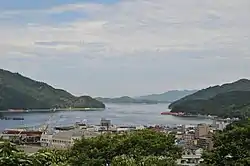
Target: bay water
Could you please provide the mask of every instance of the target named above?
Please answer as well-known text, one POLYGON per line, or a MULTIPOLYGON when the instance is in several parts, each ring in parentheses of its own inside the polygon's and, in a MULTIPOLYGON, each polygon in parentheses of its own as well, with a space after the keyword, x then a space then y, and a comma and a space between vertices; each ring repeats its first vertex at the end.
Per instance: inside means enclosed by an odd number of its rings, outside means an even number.
POLYGON ((121 125, 160 125, 171 126, 181 124, 192 124, 207 123, 211 125, 212 121, 208 119, 189 118, 179 117, 168 115, 161 115, 161 112, 171 111, 168 108, 168 104, 110 104, 106 104, 106 109, 102 111, 69 111, 50 113, 9 113, 4 116, 12 117, 22 117, 25 119, 21 121, 13 120, 0 120, 0 129, 1 131, 7 128, 32 127, 38 127, 47 123, 51 126, 63 126, 72 125, 77 122, 85 121, 90 124, 100 124, 101 118, 105 118, 111 120, 112 124, 121 125))

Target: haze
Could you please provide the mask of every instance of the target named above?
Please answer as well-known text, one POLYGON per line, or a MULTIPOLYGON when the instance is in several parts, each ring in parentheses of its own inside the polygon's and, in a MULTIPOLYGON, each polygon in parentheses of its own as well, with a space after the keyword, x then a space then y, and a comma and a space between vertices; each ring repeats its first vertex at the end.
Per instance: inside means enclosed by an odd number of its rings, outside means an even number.
POLYGON ((2 1, 0 3, 0 68, 20 73, 34 79, 43 81, 56 87, 65 89, 77 95, 87 94, 93 96, 118 96, 127 95, 134 96, 153 93, 158 93, 176 89, 198 89, 217 84, 234 81, 241 78, 250 78, 250 0, 191 0, 187 1, 179 0, 85 0, 43 0, 39 1, 29 0, 18 1, 14 0, 2 1))

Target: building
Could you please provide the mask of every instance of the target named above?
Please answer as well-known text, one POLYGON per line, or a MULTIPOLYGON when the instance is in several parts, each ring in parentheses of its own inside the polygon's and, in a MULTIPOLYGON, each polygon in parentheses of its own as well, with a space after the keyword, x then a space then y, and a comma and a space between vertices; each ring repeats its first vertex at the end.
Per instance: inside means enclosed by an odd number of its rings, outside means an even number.
POLYGON ((61 131, 53 133, 43 133, 40 140, 41 146, 46 147, 63 148, 67 148, 73 145, 74 144, 74 140, 81 139, 82 137, 87 138, 91 138, 100 135, 100 133, 99 132, 82 130, 76 129, 72 130, 64 131, 61 131))
POLYGON ((197 145, 198 147, 203 149, 212 150, 213 148, 213 142, 211 136, 210 138, 208 137, 200 137, 197 141, 197 145))
POLYGON ((195 138, 203 137, 207 135, 208 135, 209 131, 210 131, 210 127, 206 124, 198 124, 196 129, 195 130, 195 138))
POLYGON ((190 148, 184 149, 183 153, 182 158, 177 160, 177 164, 179 165, 186 166, 196 166, 200 164, 203 160, 202 157, 203 149, 199 148, 198 148, 192 147, 194 148, 190 148))
POLYGON ((216 121, 216 130, 223 130, 227 127, 226 126, 230 124, 230 123, 222 121, 218 121, 217 123, 216 121))
POLYGON ((39 143, 42 133, 41 131, 36 131, 21 129, 6 129, 5 131, 0 134, 0 138, 4 140, 8 140, 15 143, 20 144, 39 144, 39 143))

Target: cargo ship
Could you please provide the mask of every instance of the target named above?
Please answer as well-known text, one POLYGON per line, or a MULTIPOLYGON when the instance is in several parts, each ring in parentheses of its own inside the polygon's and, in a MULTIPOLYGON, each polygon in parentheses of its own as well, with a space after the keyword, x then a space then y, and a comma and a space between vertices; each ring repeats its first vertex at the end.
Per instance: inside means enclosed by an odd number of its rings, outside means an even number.
POLYGON ((161 115, 168 115, 179 116, 183 116, 185 114, 182 112, 162 112, 161 115))

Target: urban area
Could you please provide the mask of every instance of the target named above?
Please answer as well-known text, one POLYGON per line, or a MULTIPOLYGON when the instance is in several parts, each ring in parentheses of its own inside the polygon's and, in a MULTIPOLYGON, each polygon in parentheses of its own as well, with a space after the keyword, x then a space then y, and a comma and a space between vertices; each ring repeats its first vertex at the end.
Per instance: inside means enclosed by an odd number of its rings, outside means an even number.
POLYGON ((61 126, 50 128, 48 124, 44 125, 43 129, 36 130, 18 129, 6 129, 1 133, 0 138, 4 140, 8 140, 15 143, 19 145, 19 148, 23 150, 28 153, 32 153, 37 151, 42 148, 61 149, 65 149, 73 146, 75 140, 83 138, 90 138, 98 136, 105 133, 118 133, 132 132, 137 130, 150 129, 168 134, 174 134, 176 139, 176 145, 181 146, 183 150, 182 158, 178 159, 177 164, 185 166, 193 166, 197 165, 202 162, 202 154, 204 150, 213 150, 213 143, 212 139, 214 131, 223 130, 229 124, 239 119, 214 119, 212 124, 204 124, 206 123, 195 125, 176 125, 172 127, 166 126, 157 125, 153 126, 121 126, 112 124, 111 120, 105 119, 101 119, 100 124, 96 125, 92 125, 88 124, 86 120, 81 121, 83 122, 78 122, 71 126, 61 126))

